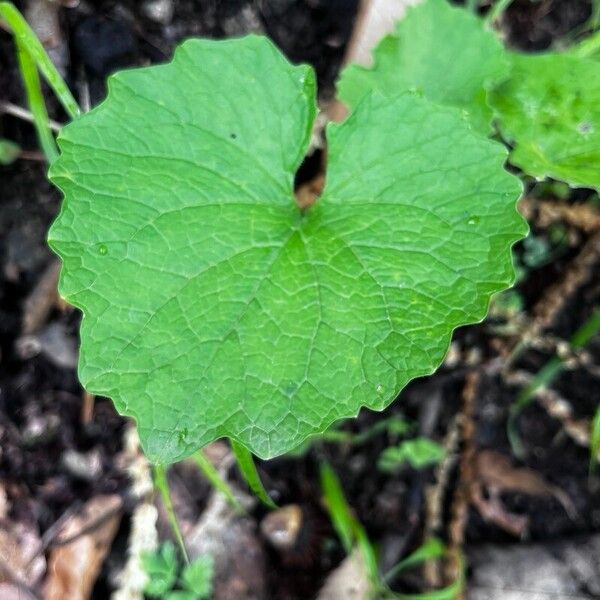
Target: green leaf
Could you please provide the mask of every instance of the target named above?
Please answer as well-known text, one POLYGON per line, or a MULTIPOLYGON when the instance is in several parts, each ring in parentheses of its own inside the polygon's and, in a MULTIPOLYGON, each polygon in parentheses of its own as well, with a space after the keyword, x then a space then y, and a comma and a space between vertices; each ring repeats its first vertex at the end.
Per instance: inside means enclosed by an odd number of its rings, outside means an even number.
POLYGON ((600 63, 568 54, 548 53, 539 55, 512 54, 512 72, 510 78, 493 90, 489 98, 497 117, 500 130, 504 138, 515 145, 509 160, 526 173, 539 179, 550 177, 568 182, 572 186, 600 188, 600 63))
POLYGON ((509 285, 514 275, 509 247, 527 231, 514 206, 522 186, 502 168, 507 154, 502 146, 474 134, 459 113, 408 93, 390 100, 378 94, 366 99, 344 124, 328 126, 329 166, 326 189, 316 205, 302 213, 293 199, 293 177, 307 146, 315 111, 314 77, 309 67, 292 67, 265 38, 252 36, 219 42, 194 40, 183 43, 171 64, 120 73, 111 78, 105 103, 66 127, 58 138, 62 153, 50 173, 65 195, 62 211, 49 233, 50 244, 64 261, 60 289, 66 299, 83 310, 79 375, 88 391, 113 398, 119 411, 136 419, 143 446, 152 461, 177 461, 218 437, 230 437, 264 459, 283 454, 340 419, 356 415, 362 406, 382 410, 412 378, 432 373, 444 357, 454 328, 484 318, 491 295, 509 285))
POLYGON ((416 469, 421 469, 436 464, 444 458, 445 453, 444 448, 435 442, 427 438, 421 437, 401 442, 397 447, 388 448, 382 452, 378 461, 378 466, 380 470, 387 472, 393 472, 400 468, 407 463, 416 469))
POLYGON ((177 579, 178 563, 175 549, 172 543, 166 541, 157 552, 144 552, 141 557, 143 567, 149 579, 144 591, 148 596, 161 598, 172 588, 177 579))
POLYGON ((197 598, 202 599, 208 598, 212 593, 212 581, 214 573, 214 564, 211 556, 201 556, 193 561, 190 565, 186 566, 181 577, 183 587, 192 592, 194 592, 197 598))
POLYGON ((21 152, 21 148, 13 142, 9 140, 0 138, 0 165, 5 166, 10 164, 16 160, 19 156, 21 152))
POLYGON ((451 5, 445 0, 428 0, 408 10, 405 18, 399 21, 395 32, 382 40, 374 52, 374 64, 372 68, 351 65, 344 70, 338 85, 338 96, 352 109, 373 89, 393 96, 405 90, 419 90, 428 98, 442 104, 457 107, 469 112, 474 127, 486 134, 491 131, 492 112, 486 102, 486 89, 508 76, 509 65, 503 48, 493 32, 486 27, 482 21, 469 11, 451 5))

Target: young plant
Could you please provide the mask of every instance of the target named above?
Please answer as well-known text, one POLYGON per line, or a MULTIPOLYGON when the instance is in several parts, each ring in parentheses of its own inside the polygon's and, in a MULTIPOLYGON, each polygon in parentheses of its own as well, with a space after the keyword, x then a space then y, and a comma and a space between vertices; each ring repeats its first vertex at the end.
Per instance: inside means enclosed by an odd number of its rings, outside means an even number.
POLYGON ((164 542, 156 552, 142 554, 142 564, 148 578, 144 591, 147 596, 164 600, 207 600, 212 596, 213 562, 209 556, 202 556, 182 568, 181 572, 175 548, 171 542, 164 542))
POLYGON ((408 92, 393 96, 371 93, 343 124, 328 126, 328 175, 323 195, 310 209, 300 210, 293 199, 293 178, 307 148, 316 111, 314 74, 308 66, 292 66, 266 38, 251 36, 226 41, 190 40, 179 47, 171 64, 122 72, 110 78, 108 97, 101 105, 64 128, 58 138, 61 156, 51 167, 50 177, 65 195, 62 209, 49 234, 49 244, 63 259, 60 291, 68 301, 82 309, 80 377, 88 391, 113 398, 118 409, 137 420, 142 443, 151 460, 162 464, 179 460, 216 438, 227 437, 264 459, 283 454, 342 418, 355 415, 362 406, 383 410, 412 378, 432 373, 442 360, 455 327, 483 319, 491 296, 513 281, 510 247, 527 229, 514 207, 522 186, 502 168, 507 154, 502 146, 475 134, 459 112, 408 92))
MULTIPOLYGON (((340 419, 355 415, 362 406, 383 410, 412 378, 432 373, 444 357, 453 328, 483 319, 491 296, 513 281, 510 247, 527 229, 514 207, 521 184, 502 168, 507 154, 501 146, 474 133, 459 109, 442 106, 410 91, 368 94, 344 123, 327 127, 329 169, 325 190, 314 206, 302 210, 294 203, 293 178, 307 148, 316 111, 314 74, 308 66, 291 66, 266 38, 252 36, 226 41, 190 40, 179 47, 171 64, 122 72, 110 78, 108 99, 81 118, 32 42, 30 53, 75 119, 59 135, 60 157, 51 165, 50 178, 65 192, 62 209, 49 234, 49 244, 63 259, 60 289, 65 298, 83 311, 79 376, 88 391, 112 397, 119 411, 137 420, 143 446, 151 459, 161 465, 184 458, 218 437, 230 437, 248 481, 254 477, 250 451, 266 459, 287 452, 340 419)), ((3 2, 0 6, 21 42, 30 31, 3 2)))
POLYGON ((388 448, 383 451, 379 457, 377 465, 380 470, 388 473, 397 471, 407 464, 416 469, 422 469, 436 464, 444 458, 445 454, 444 448, 434 441, 424 437, 417 438, 403 441, 397 446, 388 448))

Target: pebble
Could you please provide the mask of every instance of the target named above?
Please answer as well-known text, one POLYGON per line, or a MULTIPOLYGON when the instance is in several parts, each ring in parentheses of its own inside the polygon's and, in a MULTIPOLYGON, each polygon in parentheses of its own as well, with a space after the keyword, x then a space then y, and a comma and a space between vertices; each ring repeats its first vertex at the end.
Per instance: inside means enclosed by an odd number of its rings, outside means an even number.
POLYGON ((154 22, 163 25, 169 25, 173 19, 174 7, 172 0, 148 0, 141 5, 141 12, 145 17, 154 22))

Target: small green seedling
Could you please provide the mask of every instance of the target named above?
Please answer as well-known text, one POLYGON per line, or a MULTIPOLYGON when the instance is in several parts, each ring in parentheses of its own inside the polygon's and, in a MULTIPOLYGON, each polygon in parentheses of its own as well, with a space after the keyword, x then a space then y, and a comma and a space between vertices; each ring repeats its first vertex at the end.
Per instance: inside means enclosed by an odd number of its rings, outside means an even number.
POLYGON ((200 557, 184 567, 180 574, 180 566, 175 548, 171 542, 164 542, 156 552, 142 554, 142 561, 143 567, 148 577, 148 581, 144 590, 145 594, 151 598, 157 598, 161 600, 207 600, 212 596, 213 562, 211 558, 207 556, 200 557))
POLYGON ((445 451, 443 447, 429 438, 422 437, 418 437, 414 439, 402 441, 398 446, 385 449, 381 454, 378 460, 377 466, 381 471, 389 473, 398 471, 407 464, 414 469, 423 469, 434 465, 440 462, 445 456, 445 451))
POLYGON ((286 453, 341 418, 355 415, 362 406, 383 410, 412 378, 431 373, 442 361, 454 327, 483 319, 491 296, 513 282, 510 247, 527 229, 514 207, 522 186, 502 168, 507 155, 501 145, 475 134, 457 109, 443 107, 407 91, 392 98, 373 92, 343 124, 328 126, 328 172, 325 190, 314 206, 302 211, 293 200, 293 177, 307 149, 316 111, 314 74, 308 66, 292 66, 266 38, 252 36, 225 41, 191 40, 179 47, 171 64, 122 72, 110 78, 108 98, 98 107, 65 127, 57 139, 62 155, 51 167, 50 178, 65 192, 63 207, 49 234, 50 245, 63 259, 60 291, 66 299, 83 310, 79 375, 87 390, 113 398, 119 411, 136 418, 143 446, 151 459, 162 464, 179 460, 218 437, 226 437, 264 459, 286 453))
MULTIPOLYGON (((483 110, 488 76, 475 64, 461 94, 445 84, 429 99, 410 82, 398 89, 366 93, 346 122, 328 125, 328 180, 321 198, 310 208, 298 208, 293 196, 293 179, 307 149, 316 113, 314 72, 308 66, 292 66, 266 38, 255 36, 221 41, 191 40, 181 45, 170 64, 121 72, 110 78, 107 100, 82 117, 39 52, 41 47, 7 3, 0 3, 2 14, 74 119, 59 135, 60 158, 53 160, 49 177, 65 192, 62 210, 49 233, 49 244, 62 257, 61 295, 83 311, 79 376, 88 391, 112 397, 119 411, 136 419, 143 447, 157 465, 178 461, 216 438, 230 437, 246 478, 268 500, 253 470, 250 452, 265 459, 285 453, 363 407, 383 410, 411 379, 432 373, 444 358, 454 328, 484 319, 491 296, 510 285, 514 277, 510 249, 527 231, 514 206, 522 185, 502 167, 507 155, 502 145, 484 138, 471 127, 483 110)), ((506 69, 496 40, 481 36, 494 72, 506 69)), ((454 20, 457 14, 436 1, 427 7, 454 20)))

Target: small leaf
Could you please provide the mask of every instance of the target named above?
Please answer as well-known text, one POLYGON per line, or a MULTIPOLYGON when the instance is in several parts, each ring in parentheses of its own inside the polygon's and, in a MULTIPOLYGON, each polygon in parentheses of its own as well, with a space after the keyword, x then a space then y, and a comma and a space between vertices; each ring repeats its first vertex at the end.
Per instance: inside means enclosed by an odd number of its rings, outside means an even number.
POLYGON ((411 440, 402 441, 397 447, 388 448, 381 453, 378 463, 379 469, 386 472, 392 472, 397 470, 407 463, 416 469, 421 469, 436 464, 443 459, 445 452, 444 448, 435 442, 427 438, 422 437, 411 440))
POLYGON ((212 581, 214 573, 214 564, 211 556, 201 556, 195 560, 189 565, 184 568, 181 579, 183 587, 190 591, 195 593, 197 598, 202 599, 208 598, 212 593, 212 581))
POLYGON ((509 160, 528 174, 539 179, 549 177, 565 181, 573 186, 600 188, 600 63, 568 54, 549 53, 537 55, 512 54, 512 70, 510 78, 490 93, 490 101, 495 111, 501 133, 506 140, 515 145, 509 160))
POLYGON ((141 559, 144 570, 148 576, 149 580, 144 590, 147 595, 160 598, 172 588, 176 581, 177 577, 178 565, 176 552, 174 546, 169 542, 165 542, 157 552, 150 553, 146 552, 142 554, 141 559))
POLYGON ((20 156, 21 150, 19 146, 13 142, 9 140, 0 138, 0 165, 6 166, 10 164, 20 156))
POLYGON ((407 10, 407 16, 398 22, 395 32, 382 40, 374 52, 374 64, 372 68, 351 65, 344 70, 338 85, 338 96, 353 109, 373 89, 393 96, 405 90, 418 90, 428 98, 438 103, 457 107, 468 112, 474 127, 486 134, 491 131, 492 111, 486 103, 486 89, 508 76, 509 65, 503 47, 491 30, 471 12, 461 8, 451 6, 446 0, 427 0, 407 10))
POLYGON ((161 463, 177 461, 217 438, 229 437, 263 459, 283 454, 340 419, 356 415, 362 406, 383 410, 412 378, 432 373, 444 357, 454 328, 484 318, 491 295, 511 284, 514 275, 510 247, 527 229, 514 207, 521 183, 502 168, 507 154, 502 146, 473 133, 459 113, 408 93, 391 99, 378 94, 367 98, 345 123, 328 127, 329 172, 323 196, 305 213, 299 210, 293 199, 293 177, 307 147, 315 112, 314 75, 308 67, 292 67, 266 38, 252 36, 224 41, 191 40, 180 46, 171 64, 119 73, 110 79, 108 100, 62 130, 59 140, 62 156, 51 166, 51 178, 66 194, 62 209, 49 234, 50 244, 63 260, 60 290, 66 299, 83 310, 79 375, 88 391, 113 398, 118 410, 137 419, 142 444, 151 459, 161 463))

